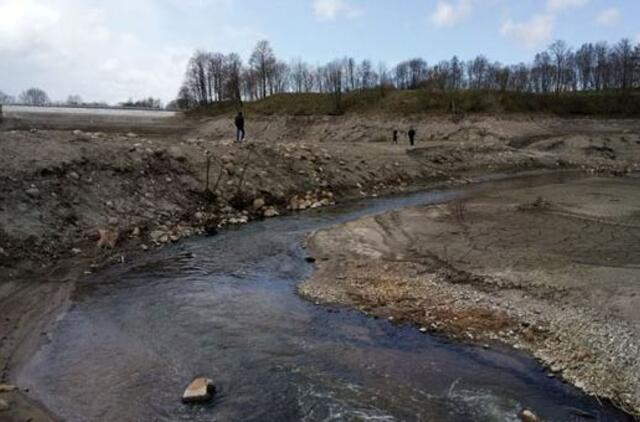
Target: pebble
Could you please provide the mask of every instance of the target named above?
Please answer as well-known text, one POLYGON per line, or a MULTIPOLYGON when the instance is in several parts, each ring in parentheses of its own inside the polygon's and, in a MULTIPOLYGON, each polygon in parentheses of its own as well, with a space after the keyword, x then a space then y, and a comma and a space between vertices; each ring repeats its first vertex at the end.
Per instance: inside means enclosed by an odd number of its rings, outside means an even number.
POLYGON ((29 196, 34 198, 39 197, 41 193, 39 189, 35 187, 30 187, 32 188, 29 188, 25 191, 29 196))
POLYGON ((2 399, 0 399, 0 412, 2 412, 6 411, 10 409, 10 406, 8 402, 2 399))

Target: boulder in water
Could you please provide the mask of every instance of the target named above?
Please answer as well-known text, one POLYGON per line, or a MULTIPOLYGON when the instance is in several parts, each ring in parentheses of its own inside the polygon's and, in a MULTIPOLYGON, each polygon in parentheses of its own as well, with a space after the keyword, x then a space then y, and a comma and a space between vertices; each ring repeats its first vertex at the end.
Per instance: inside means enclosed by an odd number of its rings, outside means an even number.
POLYGON ((528 409, 523 409, 518 415, 521 421, 524 422, 540 422, 541 420, 537 415, 530 410, 528 409))
POLYGON ((204 377, 198 377, 191 382, 183 394, 182 399, 183 403, 203 403, 211 400, 215 391, 215 386, 212 380, 204 377))

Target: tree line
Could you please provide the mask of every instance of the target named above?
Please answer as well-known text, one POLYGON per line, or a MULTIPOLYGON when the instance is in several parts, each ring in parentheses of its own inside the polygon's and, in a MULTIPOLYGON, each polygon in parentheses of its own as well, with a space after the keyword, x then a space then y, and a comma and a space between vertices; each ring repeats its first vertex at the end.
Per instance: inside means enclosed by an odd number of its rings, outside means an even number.
MULTIPOLYGON (((69 95, 66 101, 52 101, 46 91, 40 88, 32 87, 19 94, 17 98, 13 96, 0 91, 0 105, 5 105, 12 104, 34 106, 74 106, 97 107, 110 107, 106 102, 85 102, 80 95, 69 95)), ((163 105, 161 100, 151 97, 138 100, 129 99, 117 104, 120 107, 142 108, 161 109, 163 105)))
POLYGON ((178 108, 187 109, 228 101, 237 102, 258 100, 277 93, 331 93, 338 103, 343 92, 376 88, 415 89, 428 89, 446 92, 462 90, 490 90, 552 94, 583 91, 597 92, 615 90, 623 92, 640 87, 640 44, 634 45, 626 37, 612 46, 606 42, 586 43, 575 50, 559 39, 543 51, 537 53, 531 62, 505 66, 481 55, 465 62, 457 57, 430 65, 422 58, 415 58, 404 61, 389 69, 384 62, 374 63, 370 60, 357 61, 350 57, 336 59, 323 65, 312 65, 297 58, 287 63, 277 58, 269 42, 265 40, 258 42, 246 65, 237 53, 226 54, 197 50, 189 61, 183 82, 174 105, 178 108))

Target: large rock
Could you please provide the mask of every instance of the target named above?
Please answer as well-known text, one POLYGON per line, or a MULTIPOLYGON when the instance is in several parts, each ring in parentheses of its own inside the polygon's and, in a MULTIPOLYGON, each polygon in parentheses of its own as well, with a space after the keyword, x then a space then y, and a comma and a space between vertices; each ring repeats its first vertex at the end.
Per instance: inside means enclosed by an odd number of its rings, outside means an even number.
POLYGON ((264 207, 265 205, 265 200, 262 198, 255 198, 252 205, 254 211, 258 211, 264 207))
POLYGON ((265 209, 263 215, 265 216, 263 217, 269 218, 274 217, 279 215, 278 210, 273 207, 269 207, 265 209))
POLYGON ((177 146, 170 146, 168 150, 168 154, 174 159, 178 161, 182 162, 186 161, 187 156, 181 148, 177 146))
POLYGON ((203 403, 211 400, 215 392, 215 386, 212 380, 204 377, 200 377, 193 380, 186 389, 182 397, 182 401, 185 403, 203 403))
POLYGON ((8 402, 2 399, 0 399, 0 412, 2 412, 6 411, 10 409, 10 406, 8 402))
POLYGON ((521 421, 524 422, 540 422, 541 420, 538 416, 528 409, 523 409, 518 415, 521 421))

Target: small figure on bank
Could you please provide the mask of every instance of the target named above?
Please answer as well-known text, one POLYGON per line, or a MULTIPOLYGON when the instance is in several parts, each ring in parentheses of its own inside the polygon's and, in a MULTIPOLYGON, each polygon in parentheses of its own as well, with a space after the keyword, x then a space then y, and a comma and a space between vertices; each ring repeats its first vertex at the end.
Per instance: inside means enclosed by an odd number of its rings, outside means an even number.
POLYGON ((413 146, 415 145, 415 140, 416 132, 414 128, 412 127, 411 127, 408 132, 409 142, 410 140, 410 145, 413 146))
POLYGON ((245 138, 245 134, 244 123, 245 125, 244 117, 242 112, 239 112, 235 118, 235 125, 237 129, 237 141, 243 141, 245 138))
POLYGON ((398 144, 398 130, 396 129, 394 129, 393 132, 392 144, 398 144))

